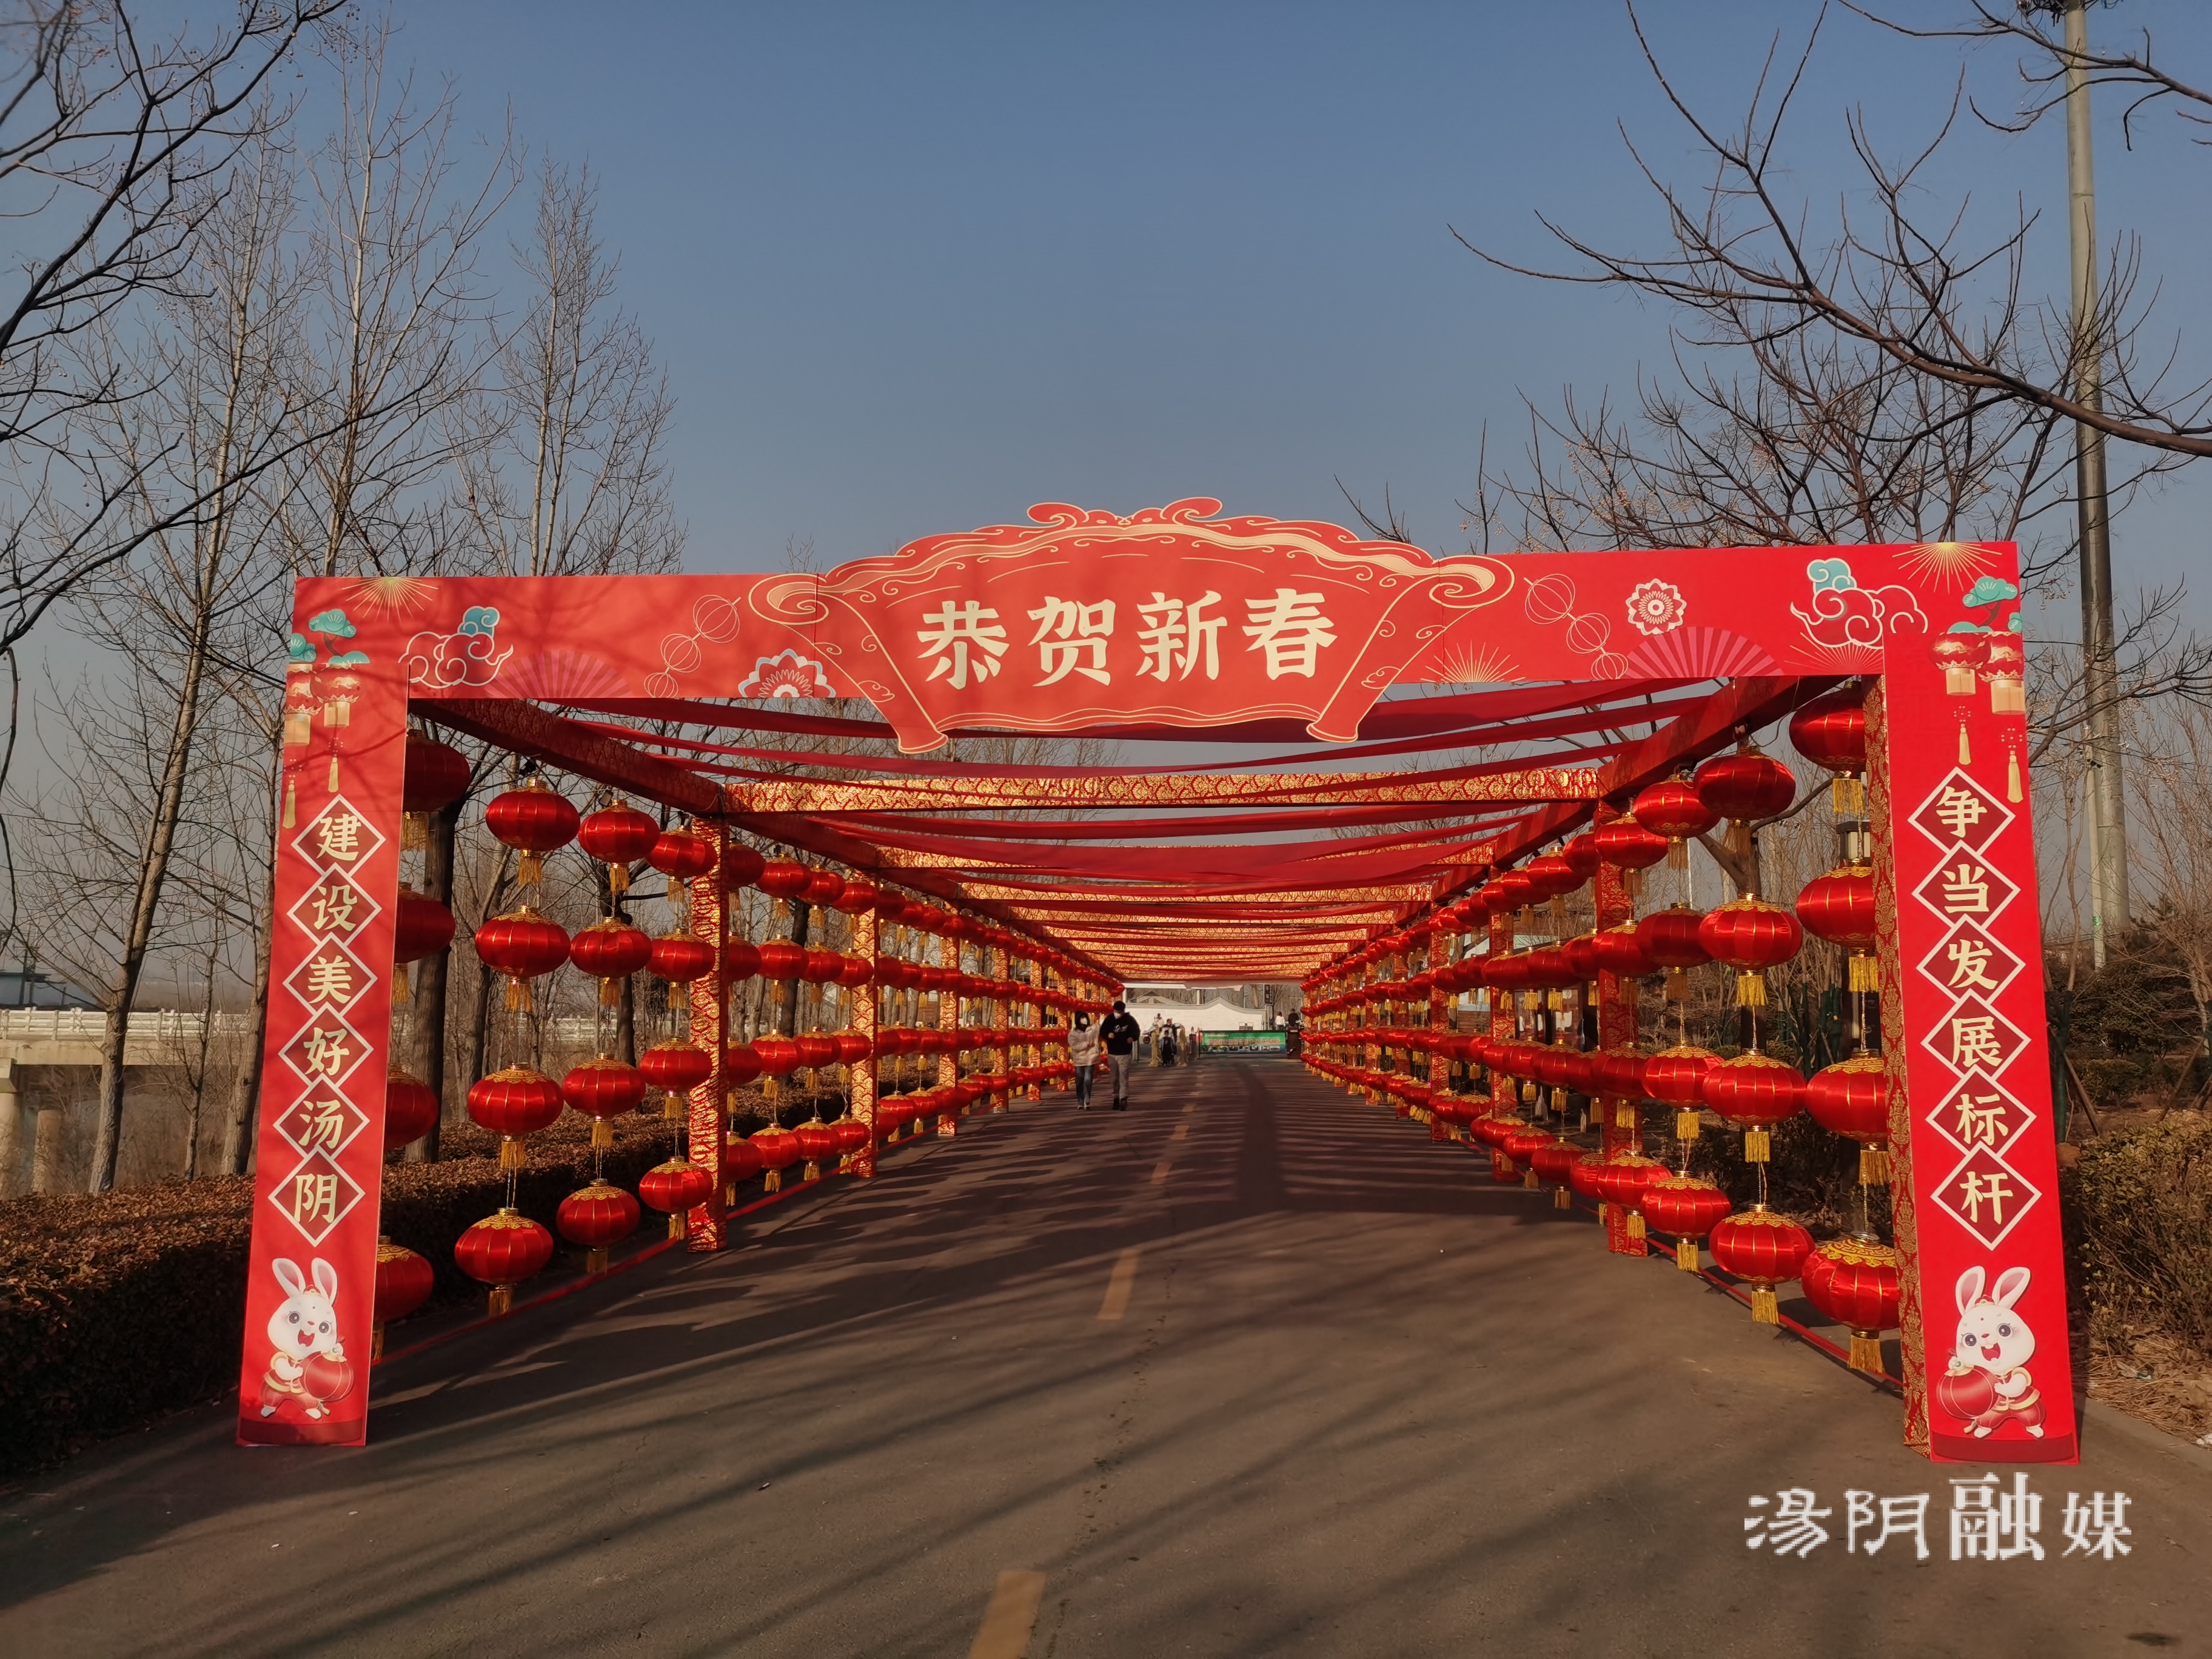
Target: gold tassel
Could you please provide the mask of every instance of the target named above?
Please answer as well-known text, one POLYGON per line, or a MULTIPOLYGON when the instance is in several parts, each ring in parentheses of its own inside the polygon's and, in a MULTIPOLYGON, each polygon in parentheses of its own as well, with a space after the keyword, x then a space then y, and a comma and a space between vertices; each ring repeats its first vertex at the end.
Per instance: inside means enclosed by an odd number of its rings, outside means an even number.
POLYGON ((1748 1128, 1744 1133, 1743 1157, 1747 1163, 1763 1164, 1771 1162, 1771 1134, 1765 1128, 1748 1128))
POLYGON ((1639 1212, 1632 1212, 1627 1218, 1626 1235, 1632 1239, 1642 1240, 1647 1237, 1645 1219, 1639 1212))
POLYGON ((685 1215, 681 1211, 671 1212, 668 1218, 667 1237, 672 1240, 679 1240, 687 1237, 688 1225, 685 1215))
POLYGON ((1667 865, 1670 870, 1686 871, 1689 864, 1686 840, 1676 837, 1669 839, 1667 854, 1667 865))
POLYGON ((1700 1127, 1699 1112, 1694 1109, 1679 1109, 1676 1114, 1674 1123, 1674 1138, 1680 1140, 1689 1140, 1698 1138, 1700 1127))
POLYGON ((1862 952, 1853 952, 1848 958, 1848 989, 1854 994, 1867 994, 1878 992, 1880 988, 1879 962, 1873 955, 1862 952))
POLYGON ((1638 869, 1626 869, 1621 872, 1621 885, 1624 895, 1632 904, 1642 897, 1644 872, 1638 869))
POLYGON ((405 1004, 412 1001, 408 964, 399 963, 394 966, 392 981, 392 999, 395 1003, 405 1004))
POLYGON ((811 1182, 818 1181, 821 1177, 820 1165, 817 1162, 809 1161, 803 1166, 802 1177, 803 1182, 811 1182))
POLYGON ((2022 801, 2023 796, 2019 752, 2012 749, 2008 753, 2007 795, 2009 801, 2016 804, 2022 801))
POLYGON ((1863 781, 1856 775, 1838 774, 1832 781, 1832 810, 1838 817, 1854 817, 1864 812, 1863 781))
POLYGON ((1888 1185, 1891 1180, 1890 1155, 1885 1148, 1869 1146, 1861 1147, 1859 1178, 1861 1185, 1888 1185))
POLYGON ((1697 1239, 1685 1237, 1678 1238, 1675 1246, 1675 1257, 1678 1268, 1684 1272, 1695 1273, 1700 1269, 1699 1248, 1697 1239))
POLYGON ((521 1012, 529 1010, 532 1005, 528 981, 511 975, 507 981, 505 996, 505 1005, 509 1011, 521 1012))
POLYGON ((621 981, 612 978, 604 978, 599 981, 599 1001, 600 1006, 605 1007, 614 1007, 618 1006, 621 1000, 621 981))
POLYGON ((775 1193, 780 1191, 782 1184, 781 1170, 771 1169, 764 1175, 763 1189, 764 1193, 775 1193))
POLYGON ((498 1166, 503 1173, 519 1170, 526 1165, 526 1147, 521 1138, 502 1137, 498 1166))
POLYGON ((1872 1375, 1883 1374, 1881 1344, 1878 1334, 1854 1331, 1850 1338, 1848 1364, 1851 1369, 1872 1375))
POLYGON ((1534 1189, 1540 1186, 1537 1173, 1532 1166, 1524 1171, 1522 1176, 1522 1184, 1525 1188, 1534 1189))
POLYGON ((593 1247, 587 1250, 586 1273, 593 1275, 606 1272, 609 1263, 609 1250, 604 1247, 593 1247))
POLYGON ((1664 993, 1664 1000, 1670 1003, 1685 1003, 1689 1000, 1686 970, 1677 967, 1669 967, 1667 971, 1664 993))
POLYGON ((1740 858, 1748 858, 1751 851, 1752 835, 1750 823, 1746 820, 1730 819, 1726 833, 1726 843, 1730 851, 1740 858))
POLYGON ((1778 1301, 1773 1290, 1768 1287, 1754 1288, 1752 1299, 1753 1316, 1754 1322, 1770 1325, 1779 1325, 1778 1301))
POLYGON ((1959 727, 1958 763, 1962 766, 1972 765, 1972 756, 1966 724, 1962 720, 1959 727))
POLYGON ((1571 1199, 1569 1190, 1564 1187, 1555 1188, 1553 1193, 1553 1208, 1565 1210, 1571 1208, 1571 1199))
POLYGON ((296 800, 296 785, 295 781, 288 777, 285 787, 284 801, 282 817, 282 826, 286 829, 295 827, 297 820, 296 800))
POLYGON ((1601 1200, 1598 1205, 1597 1215, 1601 1224, 1607 1220, 1611 1207, 1609 1201, 1601 1200))
POLYGON ((339 787, 340 769, 338 754, 334 750, 331 757, 327 771, 326 793, 337 793, 339 787))
POLYGON ((1738 971, 1735 979, 1735 1005, 1739 1007, 1762 1008, 1767 1006, 1766 989, 1763 974, 1758 970, 1738 971))
POLYGON ((1554 937, 1564 937, 1566 932, 1566 902, 1564 895, 1554 895, 1550 898, 1549 910, 1552 932, 1554 937))
POLYGON ((380 1322, 373 1325, 372 1337, 371 1364, 375 1363, 382 1358, 386 1345, 386 1324, 380 1322))
POLYGON ((1620 1129, 1636 1129, 1638 1126, 1638 1115, 1637 1107, 1632 1103, 1623 1100, 1616 1102, 1613 1115, 1614 1127, 1620 1129))
POLYGON ((517 880, 520 886, 536 886, 541 884, 544 867, 544 855, 538 852, 526 850, 522 853, 519 860, 517 880))
POLYGON ((672 1091, 665 1093, 662 1111, 663 1121, 669 1122, 680 1122, 684 1117, 684 1103, 678 1094, 672 1091))
POLYGON ((495 1285, 490 1289, 488 1299, 488 1316, 495 1318, 505 1316, 511 1311, 513 1304, 513 1287, 509 1285, 495 1285))
POLYGON ((427 814, 411 811, 403 814, 402 851, 425 851, 428 846, 427 814))
POLYGON ((618 897, 626 894, 630 885, 629 872, 626 863, 616 863, 609 866, 609 887, 611 894, 618 897))
POLYGON ((591 1133, 591 1145, 595 1148, 611 1148, 614 1144, 615 1139, 611 1121, 605 1119, 593 1119, 591 1133))

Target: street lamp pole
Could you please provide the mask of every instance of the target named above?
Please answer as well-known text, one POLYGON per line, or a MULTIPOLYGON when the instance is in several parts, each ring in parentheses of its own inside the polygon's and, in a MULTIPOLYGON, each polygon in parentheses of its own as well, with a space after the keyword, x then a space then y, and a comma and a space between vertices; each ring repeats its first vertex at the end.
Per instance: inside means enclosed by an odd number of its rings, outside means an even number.
MULTIPOLYGON (((2103 432, 2079 422, 2075 428, 2079 540, 2083 624, 2083 672, 2090 805, 2090 926, 2093 964, 2104 965, 2108 939, 2126 929, 2130 919, 2127 844, 2112 584, 2106 468, 2103 432)), ((2063 14, 2074 347, 2073 372, 2076 400, 2092 410, 2101 409, 2102 321, 2100 313, 2086 0, 2065 0, 2063 14)))

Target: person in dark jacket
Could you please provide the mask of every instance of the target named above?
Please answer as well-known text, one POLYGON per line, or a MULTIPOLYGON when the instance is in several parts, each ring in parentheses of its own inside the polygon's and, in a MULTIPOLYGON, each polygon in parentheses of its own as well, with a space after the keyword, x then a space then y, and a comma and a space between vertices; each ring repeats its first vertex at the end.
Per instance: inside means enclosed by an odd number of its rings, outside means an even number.
POLYGON ((1100 1039, 1107 1055, 1114 1087, 1113 1110, 1127 1109, 1130 1060, 1142 1033, 1138 1021, 1127 1012, 1125 1003, 1117 1000, 1113 1003, 1113 1012, 1101 1026, 1100 1039))

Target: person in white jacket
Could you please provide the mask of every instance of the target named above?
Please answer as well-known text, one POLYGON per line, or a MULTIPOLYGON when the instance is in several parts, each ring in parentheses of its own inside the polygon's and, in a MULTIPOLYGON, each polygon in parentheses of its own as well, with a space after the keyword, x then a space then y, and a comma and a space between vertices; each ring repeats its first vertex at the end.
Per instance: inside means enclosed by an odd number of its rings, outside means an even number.
POLYGON ((1074 1086, 1079 1109, 1089 1109, 1095 1070, 1100 1050, 1100 1040, 1098 1030, 1092 1026, 1088 1013, 1078 1012, 1068 1037, 1068 1055, 1074 1070, 1074 1086))

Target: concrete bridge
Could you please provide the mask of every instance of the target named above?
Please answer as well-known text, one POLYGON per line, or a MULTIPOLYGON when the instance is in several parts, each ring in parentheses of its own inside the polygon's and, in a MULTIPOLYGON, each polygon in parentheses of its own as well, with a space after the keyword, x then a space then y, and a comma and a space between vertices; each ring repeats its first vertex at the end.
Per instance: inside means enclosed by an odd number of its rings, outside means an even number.
MULTIPOLYGON (((24 1124, 19 1069, 27 1067, 98 1067, 106 1016, 100 1011, 74 1008, 0 1008, 0 1196, 18 1169, 24 1124)), ((125 1033, 125 1065, 135 1067, 175 1065, 200 1042, 206 1027, 204 1014, 175 1011, 138 1011, 130 1015, 125 1033)), ((29 1114, 34 1118, 31 1186, 33 1191, 53 1190, 64 1112, 58 1103, 29 1114)), ((218 1030, 226 1017, 217 1014, 218 1030)))

